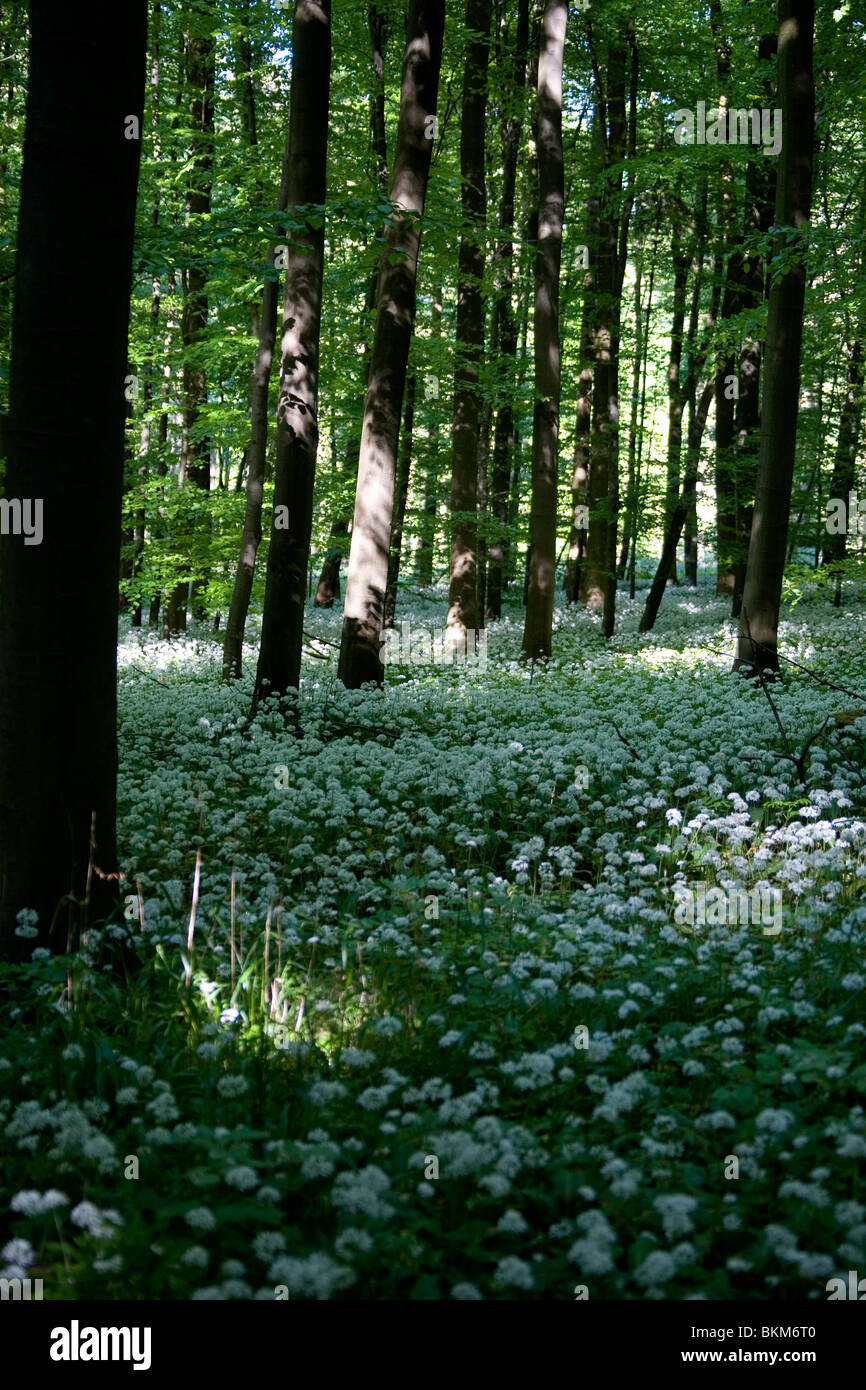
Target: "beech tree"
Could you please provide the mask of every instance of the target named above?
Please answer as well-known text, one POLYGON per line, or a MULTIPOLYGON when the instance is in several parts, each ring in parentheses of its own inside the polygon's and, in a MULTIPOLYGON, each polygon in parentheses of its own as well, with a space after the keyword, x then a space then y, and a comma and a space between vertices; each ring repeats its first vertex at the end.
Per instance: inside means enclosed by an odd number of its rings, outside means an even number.
MULTIPOLYGON (((210 0, 204 0, 203 8, 198 11, 195 25, 185 36, 186 75, 189 91, 190 141, 190 178, 186 199, 186 218, 193 246, 200 240, 204 221, 210 213, 213 176, 215 42, 212 30, 215 20, 210 0)), ((181 331, 185 352, 183 371, 183 443, 178 483, 181 488, 188 485, 205 492, 210 491, 211 442, 201 429, 201 417, 207 401, 206 373, 201 357, 201 342, 208 323, 208 269, 200 252, 184 274, 184 299, 181 320, 181 331)), ((163 636, 186 629, 188 580, 184 577, 176 584, 164 608, 163 636)), ((201 571, 193 578, 192 605, 196 618, 204 617, 202 598, 206 585, 206 577, 201 571)))
POLYGON ((508 84, 504 98, 505 110, 501 123, 502 183, 498 220, 499 236, 493 259, 494 282, 490 340, 498 342, 494 436, 489 499, 492 528, 488 559, 487 618, 501 618, 502 593, 505 580, 505 559, 508 546, 508 507, 512 461, 515 449, 514 380, 518 373, 518 326, 513 304, 514 280, 514 249, 513 244, 517 166, 523 125, 522 114, 529 36, 529 0, 519 0, 514 39, 509 53, 508 84))
POLYGON ((463 227, 459 250, 451 498, 450 592, 448 618, 449 642, 455 650, 465 650, 466 632, 479 628, 477 581, 478 550, 477 511, 480 411, 479 372, 484 343, 484 303, 481 291, 484 268, 483 234, 486 211, 485 155, 487 90, 491 0, 467 0, 465 21, 468 37, 464 73, 460 154, 463 227))
POLYGON ((0 544, 0 950, 5 957, 28 957, 37 943, 63 950, 86 922, 108 915, 116 898, 116 646, 130 288, 144 97, 147 26, 147 0, 94 0, 85 13, 44 0, 30 0, 29 71, 15 279, 5 497, 27 502, 42 515, 41 538, 3 532, 0 544), (82 276, 99 275, 101 311, 80 313, 59 331, 58 311, 75 297, 82 276), (16 917, 23 909, 38 913, 38 940, 16 937, 16 917), (74 634, 58 614, 76 614, 74 634), (46 368, 57 362, 46 398, 46 368))
POLYGON ((324 225, 331 59, 331 0, 295 0, 293 28, 293 57, 288 162, 288 207, 304 225, 293 233, 288 249, 283 313, 274 500, 261 639, 253 707, 267 694, 283 694, 299 685, 318 439, 318 384, 324 244, 324 225))
POLYGON ((529 659, 550 657, 555 583, 560 385, 559 288, 564 207, 564 176, 562 142, 562 75, 568 0, 547 0, 541 27, 537 85, 538 100, 537 117, 539 175, 539 208, 535 271, 535 399, 533 424, 529 578, 522 654, 529 659))
POLYGON ((815 103, 813 70, 814 0, 779 0, 778 70, 783 136, 778 170, 774 226, 773 263, 775 268, 770 289, 764 368, 760 445, 756 494, 734 670, 778 673, 778 625, 794 470, 800 383, 800 360, 806 280, 807 228, 811 209, 815 103))
POLYGON ((410 0, 402 77, 400 111, 390 195, 393 210, 380 261, 378 307, 365 406, 338 672, 346 688, 355 689, 368 682, 381 684, 384 671, 380 650, 390 545, 399 425, 416 304, 416 281, 421 229, 434 136, 445 17, 445 0, 410 0))

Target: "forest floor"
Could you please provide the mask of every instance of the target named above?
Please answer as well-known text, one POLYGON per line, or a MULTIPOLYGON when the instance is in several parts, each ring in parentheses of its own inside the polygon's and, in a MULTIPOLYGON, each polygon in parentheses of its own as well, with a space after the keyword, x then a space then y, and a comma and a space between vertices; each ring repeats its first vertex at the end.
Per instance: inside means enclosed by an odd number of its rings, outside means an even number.
MULTIPOLYGON (((345 693, 334 685, 341 612, 309 612, 310 647, 297 736, 272 708, 247 725, 256 649, 236 687, 219 684, 220 641, 207 631, 170 644, 123 627, 120 654, 119 836, 141 972, 123 984, 108 961, 122 927, 90 931, 70 980, 63 957, 5 969, 15 1006, 0 1038, 0 1204, 10 1212, 1 1272, 44 1277, 45 1298, 138 1299, 826 1299, 826 1280, 866 1264, 866 1008, 866 718, 831 719, 799 765, 790 760, 831 715, 866 708, 866 602, 852 587, 836 610, 824 595, 805 596, 783 622, 784 679, 768 694, 730 672, 734 631, 726 604, 702 591, 667 590, 655 634, 637 637, 640 604, 621 597, 615 639, 608 645, 587 613, 557 610, 554 660, 544 669, 520 664, 521 608, 489 630, 486 666, 390 666, 385 692, 345 693), (736 889, 766 888, 748 919, 736 889), (704 925, 683 906, 710 888, 704 925)), ((444 624, 443 592, 407 600, 412 632, 444 624)))

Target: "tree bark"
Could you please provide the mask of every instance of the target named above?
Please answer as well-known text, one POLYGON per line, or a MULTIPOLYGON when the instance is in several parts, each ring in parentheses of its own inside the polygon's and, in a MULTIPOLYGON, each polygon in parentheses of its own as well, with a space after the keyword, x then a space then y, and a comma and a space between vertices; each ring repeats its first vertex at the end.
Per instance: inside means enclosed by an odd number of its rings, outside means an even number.
MULTIPOLYGON (((423 502, 424 520, 417 553, 416 566, 417 582, 422 586, 431 586, 433 578, 433 561, 436 543, 439 485, 439 427, 438 378, 435 391, 431 392, 428 420, 428 455, 424 471, 424 491, 423 502)), ((437 285, 433 290, 431 308, 431 338, 435 343, 441 338, 442 296, 441 288, 437 285)))
MULTIPOLYGON (((680 459, 682 444, 682 426, 684 398, 680 380, 686 307, 686 295, 691 259, 689 251, 684 248, 681 235, 675 229, 672 240, 671 252, 674 270, 673 307, 667 380, 669 425, 668 432, 667 465, 665 512, 665 530, 669 528, 680 495, 680 459)), ((668 577, 676 581, 676 549, 675 545, 668 577)), ((674 218, 679 215, 674 208, 674 218)))
POLYGON ((252 708, 268 695, 284 696, 290 688, 299 688, 312 521, 313 493, 318 443, 318 390, 331 56, 331 0, 295 0, 288 162, 288 207, 304 225, 292 237, 287 258, 281 346, 281 370, 278 400, 274 499, 261 640, 252 708))
POLYGON ((416 375, 414 371, 407 383, 402 428, 399 443, 399 455, 396 480, 396 502, 392 530, 383 624, 386 629, 392 627, 395 613, 403 540, 403 533, 410 475, 413 439, 416 389, 416 375))
POLYGON ((559 292, 564 202, 564 175, 562 133, 562 76, 568 0, 546 0, 540 38, 537 87, 537 141, 539 165, 539 209, 535 269, 534 323, 534 370, 535 400, 533 416, 532 477, 528 586, 522 652, 525 659, 545 659, 550 657, 555 584, 558 472, 558 436, 561 378, 559 324, 559 292))
POLYGON ((147 18, 146 0, 93 0, 87 11, 31 0, 28 91, 18 227, 5 492, 8 499, 38 499, 44 524, 39 543, 27 544, 25 534, 0 536, 0 955, 27 959, 36 945, 63 950, 82 924, 109 915, 118 896, 116 874, 116 672, 117 598, 131 269, 144 97, 147 18), (73 338, 61 328, 62 366, 51 375, 50 416, 46 413, 46 365, 58 359, 58 312, 73 312, 82 266, 98 266, 101 310, 76 317, 73 338), (39 913, 38 938, 16 936, 16 915, 25 908, 39 913), (58 614, 76 616, 74 639, 58 614), (48 937, 56 912, 59 930, 48 937))
POLYGON ((783 263, 784 275, 777 271, 770 288, 762 403, 760 448, 755 505, 734 670, 778 672, 778 624, 795 458, 806 273, 806 230, 811 208, 815 103, 813 74, 814 0, 779 0, 778 83, 782 115, 783 145, 779 156, 773 260, 783 263))
MULTIPOLYGON (((206 376, 199 351, 207 326, 209 312, 207 288, 208 272, 203 261, 190 266, 184 277, 184 298, 181 319, 181 333, 184 349, 183 382, 183 445, 179 485, 184 488, 187 483, 205 492, 210 490, 210 440, 200 433, 200 419, 207 400, 206 376)), ((202 235, 203 221, 210 213, 213 167, 215 69, 215 45, 212 33, 190 33, 186 36, 186 70, 189 89, 191 179, 186 198, 187 223, 197 240, 202 235)), ((174 588, 166 608, 162 632, 166 636, 186 629, 188 580, 182 578, 174 588)), ((199 575, 193 578, 192 607, 196 618, 204 617, 204 596, 208 579, 199 575)), ((201 17, 203 22, 211 13, 207 7, 201 17)))
POLYGON ((502 182, 498 221, 500 235, 493 256, 494 281, 491 338, 498 337, 495 421, 489 500, 491 519, 491 539, 489 547, 486 617, 493 620, 500 618, 506 554, 508 549, 508 503, 511 461, 514 450, 514 380, 517 364, 518 328, 512 300, 514 283, 514 253, 513 238, 517 163, 522 132, 521 99, 525 83, 529 35, 529 0, 518 0, 516 34, 507 69, 506 106, 501 126, 502 182))
MULTIPOLYGON (((275 268, 275 250, 273 244, 268 251, 259 320, 259 342, 250 385, 250 436, 246 453, 247 473, 244 520, 235 582, 225 632, 222 672, 223 681, 239 678, 242 672, 242 655, 245 627, 253 585, 256 559, 262 533, 262 508, 267 456, 270 381, 276 334, 279 278, 275 268)), ((277 211, 285 211, 288 205, 290 169, 290 147, 287 139, 277 205, 277 211)))
POLYGON ((384 672, 380 651, 393 508, 395 467, 402 402, 416 305, 416 283, 420 236, 432 150, 432 139, 443 44, 445 0, 410 0, 401 89, 400 113, 390 196, 394 210, 381 257, 377 316, 365 405, 338 674, 348 690, 370 682, 382 684, 384 672))
POLYGON ((452 468, 450 503, 451 521, 450 578, 447 642, 450 650, 466 651, 466 632, 479 628, 477 593, 478 536, 477 509, 480 405, 479 372, 484 343, 484 305, 481 292, 484 269, 483 235, 486 209, 485 146, 491 0, 466 0, 465 25, 469 36, 465 60, 461 136, 461 183, 462 229, 458 260, 458 288, 456 325, 452 468))
MULTIPOLYGON (((599 238, 594 298, 593 331, 594 355, 593 410, 588 488, 589 524, 586 559, 581 574, 581 600, 592 610, 602 610, 602 631, 606 637, 612 635, 616 592, 616 540, 619 493, 618 477, 620 304, 632 194, 631 188, 622 210, 619 202, 622 189, 622 173, 610 173, 626 156, 626 40, 613 26, 602 43, 587 22, 594 74, 594 135, 603 153, 604 179, 599 206, 599 238)), ((628 39, 632 54, 631 107, 628 131, 630 148, 634 140, 634 96, 637 63, 633 24, 629 22, 628 39)))
POLYGON ((643 633, 653 628, 682 531, 690 510, 695 507, 697 480, 701 443, 708 413, 714 392, 714 380, 710 379, 704 387, 690 426, 683 488, 666 527, 661 556, 654 579, 647 597, 639 626, 639 632, 643 633))
MULTIPOLYGON (((385 80, 384 57, 389 34, 387 19, 374 3, 367 9, 373 68, 373 86, 369 98, 373 184, 384 198, 388 190, 388 170, 385 113, 385 80)), ((335 598, 339 596, 339 575, 353 513, 360 447, 360 438, 353 423, 346 454, 347 465, 344 486, 344 498, 339 505, 330 530, 328 550, 321 570, 314 601, 316 607, 332 608, 335 598)), ((371 272, 366 302, 366 314, 375 311, 378 293, 379 264, 371 272)), ((365 392, 369 379, 369 352, 365 350, 363 358, 363 379, 365 392)))
MULTIPOLYGON (((844 394, 830 490, 830 497, 844 500, 848 529, 852 524, 852 518, 848 513, 850 491, 854 488, 856 461, 859 444, 862 404, 863 372, 861 358, 861 341, 859 338, 845 348, 847 356, 844 394)), ((823 543, 823 562, 830 567, 830 572, 837 580, 834 593, 834 604, 839 607, 841 599, 841 583, 839 566, 846 556, 846 531, 838 534, 825 533, 823 543)))

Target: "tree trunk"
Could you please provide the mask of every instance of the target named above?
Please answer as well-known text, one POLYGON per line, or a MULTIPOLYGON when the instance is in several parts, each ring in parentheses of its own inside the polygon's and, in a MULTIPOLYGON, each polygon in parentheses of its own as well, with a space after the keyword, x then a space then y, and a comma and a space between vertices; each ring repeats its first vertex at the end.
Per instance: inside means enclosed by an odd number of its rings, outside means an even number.
MULTIPOLYGON (((244 518, 238 565, 225 633, 222 672, 223 680, 238 679, 242 672, 242 653, 245 627, 253 585, 256 557, 262 534, 262 510, 267 454, 270 380, 276 334, 279 277, 274 268, 275 252, 272 245, 268 252, 259 320, 259 342, 250 385, 250 437, 246 453, 247 475, 244 518)), ((285 211, 288 204, 289 178, 289 145, 287 140, 276 210, 285 211)))
MULTIPOLYGON (((424 492, 423 501, 424 521, 417 553, 416 566, 417 581, 421 587, 431 585, 433 578, 433 564, 436 545, 439 479, 439 428, 438 379, 435 379, 435 389, 430 392, 429 422, 427 431, 428 443, 428 454, 424 471, 424 492)), ((431 316, 431 337, 436 343, 441 337, 442 297, 441 287, 436 286, 432 293, 431 316)), ((425 391, 425 403, 429 394, 425 391)))
POLYGON ((639 626, 639 632, 646 632, 653 628, 682 531, 690 510, 695 506, 697 480, 702 437, 714 391, 714 382, 711 378, 704 387, 690 426, 684 482, 683 488, 666 528, 661 557, 645 605, 639 626))
MULTIPOLYGON (((181 319, 181 333, 184 350, 183 381, 183 445, 179 483, 182 488, 189 484, 205 492, 210 490, 210 440, 200 433, 200 419, 207 400, 206 378, 199 351, 207 326, 209 312, 207 291, 208 273, 204 263, 192 264, 184 276, 184 298, 181 319)), ((189 111, 192 135, 189 153, 191 174, 186 200, 187 225, 196 242, 207 232, 203 221, 210 215, 213 173, 215 49, 213 36, 207 32, 186 34, 186 73, 189 86, 189 111)), ((188 579, 180 579, 170 596, 163 623, 163 635, 186 631, 188 579)), ((200 575, 193 579, 192 605, 194 616, 204 618, 204 596, 208 580, 200 575)), ((203 22, 209 11, 202 13, 203 22)))
POLYGON ((0 955, 27 960, 37 944, 63 950, 82 924, 109 915, 116 900, 116 736, 117 597, 131 269, 144 97, 147 4, 93 0, 87 11, 31 0, 28 91, 18 225, 5 494, 41 523, 34 531, 0 536, 0 955), (58 359, 58 313, 72 313, 70 267, 98 266, 101 311, 76 316, 73 338, 62 332, 61 367, 51 375, 50 416, 46 409, 46 365, 58 359), (24 909, 38 913, 38 937, 16 936, 16 915, 24 909), (48 938, 58 909, 58 932, 48 938))
MULTIPOLYGON (((373 68, 373 85, 369 100, 374 186, 383 197, 388 194, 388 170, 385 113, 385 79, 384 60, 389 31, 386 17, 374 3, 367 9, 373 68)), ((339 593, 339 575, 353 513, 360 447, 360 438, 353 425, 347 450, 347 464, 343 498, 331 526, 328 549, 322 567, 314 601, 316 607, 331 608, 339 593)), ((379 275, 378 264, 371 273, 366 302, 366 311, 369 315, 376 309, 379 275)), ((369 381, 369 353, 365 350, 363 357, 363 379, 365 392, 369 381)))
POLYGON ((392 529, 383 626, 387 628, 393 627, 399 578, 404 525, 411 466, 416 390, 416 375, 414 371, 407 383, 402 432, 399 441, 399 457, 397 471, 396 505, 392 529))
POLYGON ((532 495, 530 521, 530 561, 522 655, 528 659, 545 659, 550 657, 555 584, 558 472, 558 435, 561 377, 559 326, 559 291, 564 201, 564 174, 562 136, 562 74, 568 0, 546 0, 540 38, 537 87, 537 142, 539 165, 539 201, 538 234, 535 261, 534 333, 534 374, 535 394, 532 453, 532 495))
POLYGON ((806 232, 811 206, 815 102, 813 74, 814 0, 779 0, 778 81, 784 136, 778 169, 773 257, 786 273, 774 275, 770 289, 764 372, 759 460, 755 507, 734 670, 778 672, 778 624, 795 458, 806 272, 806 232))
MULTIPOLYGON (((581 575, 581 599, 590 609, 603 612, 602 630, 605 636, 612 636, 616 590, 616 540, 619 493, 618 474, 620 305, 632 189, 621 211, 622 173, 612 174, 611 169, 622 164, 626 154, 626 41, 613 25, 604 44, 590 36, 594 76, 594 137, 603 153, 604 178, 599 207, 599 239, 593 313, 594 372, 593 407, 588 488, 589 524, 586 559, 581 575)), ((628 39, 632 53, 632 94, 636 83, 636 48, 634 42, 633 22, 629 22, 628 39)), ((629 146, 634 144, 634 100, 633 96, 629 125, 629 146)))
MULTIPOLYGON (((669 422, 668 437, 665 513, 665 531, 669 530, 680 492, 680 458, 682 443, 683 392, 680 379, 686 306, 686 292, 692 255, 684 248, 679 231, 674 231, 671 250, 674 272, 673 307, 667 380, 669 422)), ((675 545, 668 577, 676 580, 676 549, 675 545)))
POLYGON ((331 0, 295 0, 293 27, 293 58, 288 146, 288 207, 304 225, 293 235, 288 247, 281 346, 281 370, 278 400, 274 500, 261 637, 253 707, 268 695, 284 696, 290 688, 299 688, 312 521, 313 493, 318 442, 318 387, 331 58, 331 0))
MULTIPOLYGON (((853 344, 847 345, 846 380, 830 492, 830 497, 844 500, 848 530, 857 522, 849 513, 849 494, 854 487, 856 461, 859 443, 862 401, 863 374, 861 360, 861 339, 856 339, 853 344)), ((841 578, 839 566, 846 556, 846 531, 836 534, 825 533, 823 544, 823 560, 837 580, 834 595, 835 606, 839 606, 841 599, 841 578)))
POLYGON ((402 403, 415 311, 419 242, 431 157, 435 113, 444 36, 445 0, 410 0, 401 90, 400 112, 390 198, 395 210, 386 235, 381 258, 377 316, 365 405, 338 674, 347 689, 356 689, 368 682, 383 683, 384 670, 380 652, 393 506, 395 466, 402 403))
MULTIPOLYGON (((592 325, 594 271, 588 268, 584 278, 584 293, 581 322, 580 351, 581 368, 578 379, 575 425, 574 458, 572 482, 572 518, 564 585, 568 603, 576 602, 579 596, 583 566, 585 562, 588 530, 586 509, 588 500, 589 450, 592 412, 592 396, 594 371, 592 325)), ((592 254, 596 252, 598 241, 598 197, 592 192, 588 200, 586 245, 592 254)))
POLYGON ((493 258, 494 284, 493 318, 496 324, 499 349, 496 360, 496 409, 490 485, 491 541, 489 547, 486 616, 490 619, 500 619, 505 562, 508 545, 508 502, 511 462, 514 446, 514 381, 518 340, 518 327, 513 305, 514 261, 513 236, 517 163, 522 132, 521 97, 525 83, 529 34, 529 0, 518 0, 516 35, 508 66, 507 89, 511 102, 501 126, 502 184, 498 221, 500 237, 493 258))
MULTIPOLYGON (((760 418, 760 389, 761 343, 757 338, 747 337, 741 342, 738 369, 738 394, 735 406, 735 527, 736 541, 733 570, 732 617, 738 618, 741 610, 753 509, 754 490, 757 473, 760 418)), ((776 168, 774 160, 759 156, 747 164, 743 245, 735 255, 735 275, 741 287, 738 303, 739 309, 756 309, 763 300, 765 274, 763 260, 754 247, 747 249, 748 238, 756 239, 768 232, 773 220, 776 186, 776 168)), ((776 34, 761 37, 759 44, 759 61, 765 63, 776 54, 776 34)), ((775 85, 769 79, 764 83, 768 105, 775 107, 775 85)))
POLYGON ((469 36, 465 60, 461 136, 461 177, 462 231, 458 261, 452 468, 450 504, 451 518, 450 582, 447 639, 449 650, 466 651, 466 631, 476 632, 479 626, 477 598, 477 498, 480 403, 479 370, 484 344, 484 304, 481 293, 484 268, 483 236, 486 211, 485 153, 487 81, 491 0, 466 0, 465 25, 469 36))

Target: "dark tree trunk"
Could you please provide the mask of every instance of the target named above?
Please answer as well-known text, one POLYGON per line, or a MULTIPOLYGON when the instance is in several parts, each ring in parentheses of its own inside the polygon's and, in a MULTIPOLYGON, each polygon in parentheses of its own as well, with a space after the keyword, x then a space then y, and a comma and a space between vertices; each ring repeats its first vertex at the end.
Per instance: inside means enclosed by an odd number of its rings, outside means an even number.
POLYGON ((643 352, 642 259, 639 255, 636 262, 634 292, 635 345, 633 359, 626 492, 626 509, 617 571, 619 580, 626 576, 632 541, 637 532, 637 471, 636 467, 638 423, 640 413, 643 352))
MULTIPOLYGON (((757 473, 760 417, 761 342, 754 338, 746 338, 741 342, 738 369, 738 395, 735 407, 735 524, 736 542, 733 571, 732 618, 738 618, 741 610, 753 510, 754 491, 757 473)), ((744 224, 744 245, 738 248, 735 258, 735 276, 740 285, 739 308, 754 309, 761 304, 764 292, 765 270, 762 258, 754 247, 748 249, 748 240, 760 237, 772 226, 776 188, 776 161, 760 156, 749 162, 746 172, 746 194, 744 224)), ((776 55, 776 34, 760 38, 758 59, 763 63, 776 55)), ((775 84, 766 80, 765 88, 768 105, 775 106, 775 84)))
POLYGON ((410 0, 401 89, 400 113, 390 197, 395 210, 382 251, 376 326, 365 407, 338 673, 347 689, 356 689, 367 682, 382 683, 384 672, 380 651, 393 507, 395 469, 401 410, 416 306, 416 282, 420 235, 432 150, 432 118, 436 110, 445 20, 445 0, 410 0), (396 246, 402 247, 402 256, 394 256, 396 246))
POLYGON ((278 400, 274 500, 261 637, 253 707, 268 695, 284 696, 290 688, 299 688, 318 438, 318 386, 331 57, 331 0, 295 0, 293 27, 293 59, 288 146, 288 206, 304 224, 293 236, 288 248, 281 342, 281 369, 278 400))
MULTIPOLYGON (((587 268, 584 278, 584 293, 581 322, 580 351, 581 368, 578 379, 575 425, 574 458, 572 482, 572 517, 564 586, 568 603, 576 602, 579 596, 582 572, 586 554, 588 528, 587 523, 589 460, 594 362, 592 327, 594 271, 587 268)), ((591 192, 588 201, 586 244, 591 255, 598 253, 598 196, 591 192)))
MULTIPOLYGON (((847 526, 850 531, 857 521, 849 513, 849 494, 854 487, 856 461, 859 443, 862 403, 863 371, 861 361, 861 340, 857 339, 847 347, 846 380, 830 492, 830 497, 844 500, 847 526)), ((834 595, 835 606, 839 606, 841 599, 841 586, 838 567, 846 554, 846 531, 838 534, 825 534, 823 542, 823 562, 837 578, 834 595)))
POLYGON ((399 443, 399 454, 396 483, 396 502, 392 529, 383 626, 387 628, 393 626, 395 612, 401 560, 401 553, 412 456, 416 387, 416 376, 414 372, 407 382, 402 431, 399 443))
MULTIPOLYGON (((374 3, 367 9, 373 68, 373 86, 369 98, 373 184, 384 198, 388 191, 388 171, 385 114, 385 77, 384 60, 389 31, 386 17, 374 3)), ((340 591, 339 575, 353 513, 360 447, 360 437, 353 425, 347 450, 347 464, 342 499, 331 526, 328 549, 322 566, 314 601, 316 607, 331 608, 340 591)), ((368 315, 376 309, 379 273, 378 264, 371 273, 366 302, 366 311, 368 315)), ((369 354, 365 349, 363 382, 365 392, 369 381, 369 354)))
POLYGON ((93 0, 85 12, 39 0, 31 0, 28 94, 18 226, 5 492, 7 499, 38 499, 44 525, 39 543, 27 543, 24 533, 0 539, 0 954, 27 959, 37 944, 63 950, 84 923, 109 915, 117 899, 115 814, 117 761, 116 726, 117 596, 131 270, 145 81, 147 6, 144 0, 93 0), (62 364, 51 376, 50 419, 46 412, 46 365, 58 359, 58 312, 69 311, 70 267, 98 266, 102 309, 75 317, 73 337, 63 336, 62 364), (16 937, 16 914, 27 908, 39 914, 39 938, 16 937), (47 935, 59 908, 58 932, 47 935), (58 421, 62 427, 62 453, 58 455, 58 421), (69 618, 77 623, 70 640, 69 618))
POLYGON ((494 292, 493 319, 498 340, 495 425, 489 496, 491 520, 491 539, 489 547, 486 616, 490 619, 500 619, 505 562, 508 545, 508 502, 511 462, 514 449, 514 380, 517 364, 518 328, 513 304, 514 264, 513 237, 517 164, 522 132, 521 97, 525 83, 529 32, 529 0, 518 0, 516 35, 508 66, 507 90, 509 103, 501 128, 502 167, 502 187, 499 211, 499 239, 494 254, 494 292))
MULTIPOLYGON (((250 412, 250 438, 246 453, 247 475, 244 518, 238 565, 225 633, 222 672, 223 681, 241 677, 242 653, 245 627, 253 585, 256 557, 262 534, 262 509, 267 456, 270 381, 276 333, 279 278, 274 268, 275 253, 272 245, 268 253, 259 320, 259 342, 249 390, 250 412)), ((276 210, 285 211, 288 204, 290 151, 287 141, 280 187, 276 210)))
POLYGON ((814 0, 779 0, 778 85, 784 136, 778 167, 773 257, 786 271, 773 277, 770 290, 764 369, 760 447, 755 507, 734 670, 778 672, 778 624, 794 468, 800 380, 800 361, 806 276, 806 233, 811 206, 815 102, 813 72, 814 0))
MULTIPOLYGON (((691 259, 689 251, 685 249, 679 231, 674 231, 671 250, 674 272, 673 308, 667 380, 669 421, 665 510, 665 529, 667 533, 676 508, 680 492, 680 459, 682 443, 682 425, 684 398, 680 380, 686 307, 686 295, 691 259)), ((676 549, 675 545, 668 577, 676 580, 676 549)))
MULTIPOLYGON (((697 376, 702 369, 706 354, 702 355, 700 367, 696 360, 698 325, 704 277, 704 263, 708 224, 707 219, 707 193, 708 181, 705 175, 699 185, 695 207, 695 243, 693 257, 693 285, 687 338, 688 350, 688 384, 686 390, 688 409, 687 437, 691 439, 694 425, 697 376)), ((683 559, 686 585, 697 587, 698 546, 697 541, 697 491, 689 499, 683 529, 683 559)), ((715 311, 711 308, 710 321, 715 317, 715 311)))
POLYGON ((479 370, 484 344, 484 305, 481 292, 484 269, 483 233, 486 214, 485 152, 487 85, 491 0, 466 0, 465 25, 469 35, 464 72, 461 135, 461 182, 462 230, 458 261, 458 289, 456 325, 452 468, 450 504, 451 518, 450 584, 447 626, 449 648, 466 651, 466 633, 479 628, 477 597, 477 496, 480 405, 479 370))
POLYGON ((555 586, 558 474, 558 436, 561 378, 559 326, 559 295, 564 199, 564 175, 562 133, 562 76, 568 0, 546 0, 540 38, 537 87, 537 143, 539 163, 539 207, 535 270, 534 325, 534 368, 535 400, 533 418, 532 477, 528 581, 522 652, 526 659, 545 659, 550 657, 555 586))
MULTIPOLYGON (((210 491, 210 440, 200 433, 200 419, 208 398, 205 371, 197 351, 206 331, 209 311, 207 290, 208 274, 204 261, 191 265, 185 276, 181 329, 184 352, 183 381, 183 445, 179 484, 183 487, 190 485, 204 491, 210 491)), ((190 164, 191 178, 186 200, 187 226, 196 245, 204 232, 203 221, 210 213, 213 170, 215 63, 214 39, 210 33, 188 33, 186 40, 186 70, 189 87, 189 111, 191 126, 190 164)), ((163 635, 186 630, 188 579, 180 579, 170 596, 164 617, 163 635)), ((204 618, 204 599, 208 579, 200 575, 194 579, 192 589, 192 608, 195 618, 204 618)), ((210 10, 206 8, 201 17, 203 22, 210 10)))
POLYGON ((598 259, 594 298, 593 333, 595 362, 588 498, 590 521, 585 562, 581 575, 581 598, 589 608, 603 612, 602 629, 605 636, 612 636, 616 593, 616 540, 619 503, 618 455, 619 433, 619 362, 621 294, 625 268, 626 245, 633 193, 632 188, 621 209, 622 173, 610 173, 625 159, 627 133, 630 151, 634 144, 637 59, 633 22, 629 21, 628 38, 632 56, 628 129, 626 119, 626 40, 612 24, 604 44, 590 34, 593 65, 596 139, 603 149, 604 181, 600 199, 598 259))
POLYGON ((714 391, 714 383, 711 379, 704 387, 690 426, 683 488, 666 528, 661 557, 645 605, 639 626, 639 632, 646 632, 653 628, 665 589, 670 569, 689 511, 695 507, 698 470, 702 437, 714 391))
MULTIPOLYGON (((428 451, 424 472, 424 491, 423 502, 424 520, 417 554, 416 571, 418 584, 427 587, 433 583, 433 562, 436 543, 439 485, 439 425, 438 378, 434 389, 430 391, 429 422, 427 431, 428 451)), ((433 291, 431 309, 431 336, 435 343, 441 338, 442 298, 441 289, 437 286, 433 291)), ((428 396, 425 387, 425 401, 428 396)))

